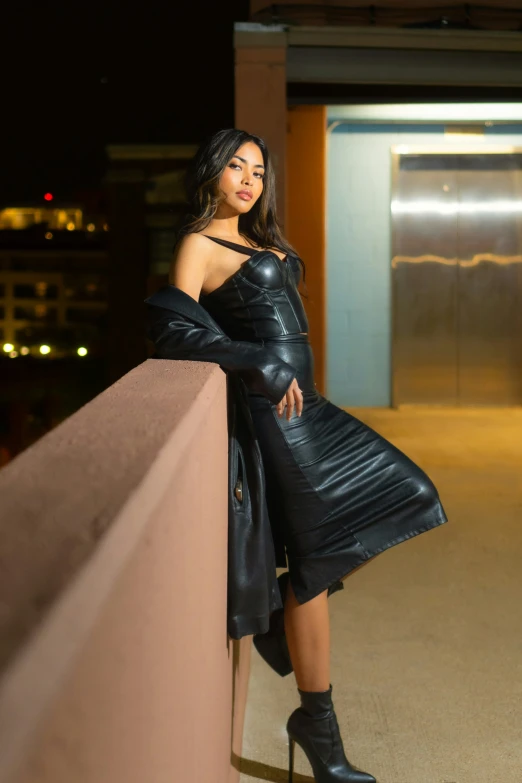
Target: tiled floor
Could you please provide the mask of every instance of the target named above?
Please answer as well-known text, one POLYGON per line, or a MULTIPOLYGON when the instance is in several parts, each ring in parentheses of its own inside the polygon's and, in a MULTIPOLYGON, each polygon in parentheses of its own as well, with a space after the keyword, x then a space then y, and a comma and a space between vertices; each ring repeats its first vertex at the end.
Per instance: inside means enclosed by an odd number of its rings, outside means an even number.
MULTIPOLYGON (((333 697, 348 758, 358 767, 373 774, 380 783, 521 783, 522 773, 522 409, 411 409, 398 410, 380 409, 351 411, 394 443, 424 468, 436 483, 450 522, 385 551, 345 580, 345 589, 331 596, 332 649, 331 653, 333 697)), ((299 703, 293 674, 281 679, 253 650, 244 738, 241 783, 288 781, 288 750, 285 725, 288 715, 299 703)), ((312 783, 311 770, 301 749, 297 747, 295 783, 312 783)))

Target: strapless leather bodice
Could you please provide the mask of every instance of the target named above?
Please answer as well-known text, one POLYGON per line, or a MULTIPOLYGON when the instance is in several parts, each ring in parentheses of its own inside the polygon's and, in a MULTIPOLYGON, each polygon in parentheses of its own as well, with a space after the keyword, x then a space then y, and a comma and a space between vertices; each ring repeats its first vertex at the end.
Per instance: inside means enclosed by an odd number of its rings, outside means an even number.
POLYGON ((241 265, 240 269, 220 286, 208 294, 201 293, 199 301, 230 338, 239 340, 260 339, 278 335, 310 331, 308 321, 297 287, 302 273, 298 257, 290 254, 282 261, 277 254, 269 250, 261 250, 255 252, 241 265))

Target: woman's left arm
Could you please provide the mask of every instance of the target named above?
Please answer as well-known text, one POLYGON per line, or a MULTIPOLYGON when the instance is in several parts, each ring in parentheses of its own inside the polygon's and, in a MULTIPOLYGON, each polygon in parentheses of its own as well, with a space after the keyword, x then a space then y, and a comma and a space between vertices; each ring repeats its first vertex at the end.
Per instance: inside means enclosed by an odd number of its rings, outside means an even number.
POLYGON ((275 406, 282 400, 296 375, 296 369, 263 346, 247 341, 232 340, 223 333, 219 333, 198 324, 183 315, 148 304, 147 313, 147 336, 155 344, 157 358, 217 362, 223 370, 237 373, 251 391, 265 395, 275 406))

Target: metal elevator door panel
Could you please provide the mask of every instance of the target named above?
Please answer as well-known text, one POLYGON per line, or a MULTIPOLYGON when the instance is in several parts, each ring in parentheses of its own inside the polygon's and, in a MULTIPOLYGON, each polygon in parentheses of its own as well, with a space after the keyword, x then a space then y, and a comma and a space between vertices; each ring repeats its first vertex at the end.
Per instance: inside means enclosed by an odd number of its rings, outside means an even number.
POLYGON ((463 405, 480 404, 514 405, 522 402, 521 388, 522 346, 521 312, 522 272, 521 256, 522 213, 516 211, 517 202, 522 204, 522 193, 520 189, 520 171, 509 166, 510 160, 496 155, 487 155, 497 167, 488 169, 485 161, 481 162, 480 177, 476 170, 462 168, 459 173, 459 194, 461 204, 493 204, 496 211, 463 211, 459 216, 459 356, 458 361, 459 403, 463 405))
POLYGON ((397 156, 392 207, 393 231, 393 372, 394 404, 417 403, 468 405, 480 404, 511 405, 522 403, 522 157, 516 153, 414 154, 397 156))
POLYGON ((394 344, 393 349, 394 383, 394 402, 430 403, 436 400, 441 403, 454 404, 457 394, 456 366, 457 362, 457 265, 455 255, 458 232, 457 215, 433 213, 428 216, 421 210, 438 197, 444 200, 446 192, 455 193, 457 186, 457 172, 445 169, 436 158, 423 161, 423 168, 418 171, 418 161, 404 155, 398 174, 398 186, 395 198, 397 209, 393 212, 394 250, 392 277, 394 294, 393 311, 394 344))

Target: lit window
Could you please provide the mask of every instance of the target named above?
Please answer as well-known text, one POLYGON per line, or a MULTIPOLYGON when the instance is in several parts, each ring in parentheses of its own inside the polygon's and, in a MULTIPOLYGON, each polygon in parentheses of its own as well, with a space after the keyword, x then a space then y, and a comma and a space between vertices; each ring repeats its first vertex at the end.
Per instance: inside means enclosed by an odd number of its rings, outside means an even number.
POLYGON ((54 209, 44 206, 42 207, 28 207, 20 208, 10 207, 0 210, 0 230, 24 230, 36 224, 47 224, 49 229, 67 230, 81 229, 83 221, 83 213, 82 209, 73 207, 69 208, 54 209), (69 228, 70 224, 74 228, 69 228))

